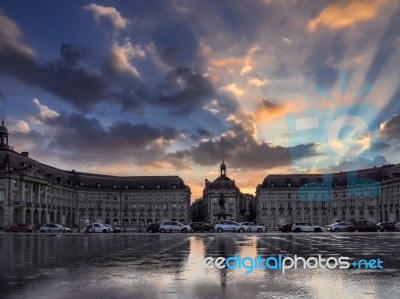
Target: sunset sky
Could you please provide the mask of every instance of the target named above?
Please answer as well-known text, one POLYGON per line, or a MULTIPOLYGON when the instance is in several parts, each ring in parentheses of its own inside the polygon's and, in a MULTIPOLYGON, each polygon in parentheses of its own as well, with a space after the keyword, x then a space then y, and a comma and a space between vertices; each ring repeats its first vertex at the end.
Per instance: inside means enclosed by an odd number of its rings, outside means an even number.
POLYGON ((252 193, 265 176, 274 173, 310 173, 340 171, 400 162, 400 1, 275 1, 271 0, 257 1, 49 1, 34 1, 1 1, 0 6, 0 94, 5 98, 5 121, 10 133, 10 144, 18 151, 29 151, 32 158, 62 169, 120 175, 179 175, 193 190, 192 200, 200 197, 205 179, 214 180, 218 175, 224 150, 227 173, 244 192, 252 193), (357 123, 340 115, 357 115, 357 123), (363 123, 369 131, 351 129, 363 123), (349 154, 346 145, 360 150, 349 154))

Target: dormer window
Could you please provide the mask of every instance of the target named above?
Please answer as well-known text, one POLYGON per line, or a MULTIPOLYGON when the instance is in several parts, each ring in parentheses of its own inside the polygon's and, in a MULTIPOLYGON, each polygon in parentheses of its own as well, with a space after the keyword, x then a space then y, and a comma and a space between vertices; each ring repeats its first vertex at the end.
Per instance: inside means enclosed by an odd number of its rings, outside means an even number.
POLYGON ((84 183, 82 182, 80 182, 80 186, 84 186, 84 183))
POLYGON ((115 185, 114 183, 113 188, 116 189, 117 187, 116 183, 115 185))
POLYGON ((129 189, 129 186, 127 185, 125 185, 125 189, 129 189))
POLYGON ((156 186, 156 189, 160 189, 161 187, 158 183, 156 186))
POLYGON ((139 187, 142 189, 146 188, 145 187, 143 184, 139 187))
POLYGON ((176 189, 177 188, 176 184, 173 184, 172 187, 172 189, 176 189))
POLYGON ((99 182, 97 185, 98 188, 101 188, 101 184, 99 182))

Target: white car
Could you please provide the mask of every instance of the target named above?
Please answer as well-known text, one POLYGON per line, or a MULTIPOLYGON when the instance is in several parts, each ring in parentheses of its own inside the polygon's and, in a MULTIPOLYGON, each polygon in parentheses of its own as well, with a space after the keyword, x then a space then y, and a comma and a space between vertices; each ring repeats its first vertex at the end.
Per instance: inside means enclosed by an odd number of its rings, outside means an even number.
POLYGON ((328 225, 327 230, 333 232, 343 232, 347 231, 348 224, 345 222, 338 222, 328 225))
POLYGON ((228 220, 218 220, 220 221, 216 221, 214 227, 214 231, 221 232, 227 231, 228 232, 244 232, 248 230, 248 227, 244 225, 242 225, 234 221, 228 220))
POLYGON ((65 227, 62 226, 58 224, 45 224, 40 228, 40 232, 43 233, 65 233, 65 227))
POLYGON ((172 232, 180 232, 184 233, 191 232, 191 227, 189 226, 176 221, 166 221, 161 223, 159 230, 161 233, 172 232))
POLYGON ((109 233, 113 232, 113 228, 100 223, 91 223, 87 228, 87 232, 92 233, 109 233))
POLYGON ((322 232, 322 227, 314 225, 310 223, 294 223, 292 226, 292 231, 295 232, 322 232))
POLYGON ((257 225, 251 222, 243 222, 239 224, 245 226, 249 229, 246 231, 251 232, 267 232, 267 229, 263 226, 257 225))

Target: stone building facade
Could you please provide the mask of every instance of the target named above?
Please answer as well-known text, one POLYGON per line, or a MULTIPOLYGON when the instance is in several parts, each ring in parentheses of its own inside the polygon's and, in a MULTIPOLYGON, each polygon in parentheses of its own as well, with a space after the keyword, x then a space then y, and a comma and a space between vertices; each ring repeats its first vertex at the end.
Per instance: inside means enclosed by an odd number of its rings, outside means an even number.
POLYGON ((191 190, 179 176, 137 176, 121 177, 61 170, 39 162, 30 158, 27 152, 17 153, 8 143, 8 131, 4 124, 0 128, 0 226, 4 227, 11 224, 22 223, 38 225, 46 223, 58 223, 70 226, 82 226, 86 218, 92 221, 118 225, 145 225, 165 220, 175 220, 183 222, 189 222, 189 215, 191 190))
POLYGON ((309 222, 320 225, 326 225, 338 221, 366 220, 377 223, 382 222, 400 222, 400 164, 396 165, 386 165, 379 167, 354 171, 329 174, 303 174, 281 175, 270 175, 265 178, 262 184, 258 185, 256 192, 257 212, 257 222, 272 226, 279 225, 290 222, 309 222))
POLYGON ((240 222, 249 221, 253 221, 255 217, 254 197, 250 194, 243 194, 236 185, 235 180, 230 179, 226 174, 227 167, 223 160, 220 166, 220 176, 212 182, 206 179, 202 198, 197 200, 193 203, 191 208, 193 221, 202 221, 210 223, 214 223, 215 221, 224 219, 228 220, 232 220, 240 222))

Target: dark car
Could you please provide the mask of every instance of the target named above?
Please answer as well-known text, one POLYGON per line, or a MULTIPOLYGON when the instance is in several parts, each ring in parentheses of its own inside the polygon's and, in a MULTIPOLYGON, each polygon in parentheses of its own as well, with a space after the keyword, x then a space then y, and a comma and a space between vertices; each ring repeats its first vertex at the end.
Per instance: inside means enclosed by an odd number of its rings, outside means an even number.
POLYGON ((31 232, 33 231, 33 227, 31 225, 25 224, 13 224, 15 225, 10 225, 6 230, 6 232, 31 232))
POLYGON ((147 226, 145 230, 145 232, 147 232, 154 233, 159 232, 160 224, 151 224, 147 226))
POLYGON ((121 230, 121 228, 117 226, 113 226, 108 224, 105 224, 105 226, 112 228, 114 233, 119 233, 121 230))
POLYGON ((350 232, 372 232, 383 231, 383 227, 369 221, 363 220, 365 221, 357 221, 351 222, 348 226, 347 230, 350 232))
POLYGON ((386 231, 395 231, 396 229, 396 225, 395 223, 387 222, 381 222, 383 223, 378 223, 378 225, 382 226, 385 232, 386 231))
POLYGON ((293 223, 287 223, 279 227, 279 231, 284 232, 291 232, 291 230, 293 223))
POLYGON ((199 231, 207 231, 211 232, 215 230, 214 229, 210 224, 202 222, 193 222, 188 225, 192 228, 193 233, 194 232, 199 231))

